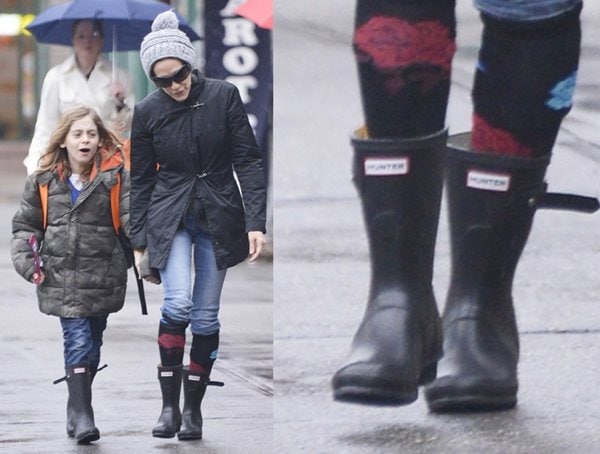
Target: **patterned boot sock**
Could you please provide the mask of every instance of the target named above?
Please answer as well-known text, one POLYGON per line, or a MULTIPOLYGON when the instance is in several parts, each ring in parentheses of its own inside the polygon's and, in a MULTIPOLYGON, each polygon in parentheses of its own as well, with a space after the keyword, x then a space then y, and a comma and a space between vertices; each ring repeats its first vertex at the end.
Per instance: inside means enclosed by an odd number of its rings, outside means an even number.
POLYGON ((454 14, 455 0, 414 0, 410 1, 370 0, 357 0, 354 40, 354 49, 358 68, 363 106, 368 133, 370 138, 397 137, 408 138, 428 135, 444 129, 446 110, 450 85, 451 63, 456 49, 455 40, 456 23, 454 14))
POLYGON ((185 343, 185 331, 188 325, 169 323, 164 323, 162 320, 159 324, 158 342, 160 357, 162 366, 170 367, 182 365, 185 343))
POLYGON ((551 152, 562 120, 571 108, 579 59, 581 35, 579 16, 581 9, 580 5, 574 9, 557 17, 533 22, 517 22, 499 19, 482 14, 484 26, 483 35, 473 90, 473 100, 474 108, 472 134, 472 146, 474 150, 524 157, 542 156, 551 152))
POLYGON ((209 376, 212 368, 212 366, 218 355, 219 337, 219 332, 206 336, 194 334, 190 354, 190 370, 204 375, 209 376))

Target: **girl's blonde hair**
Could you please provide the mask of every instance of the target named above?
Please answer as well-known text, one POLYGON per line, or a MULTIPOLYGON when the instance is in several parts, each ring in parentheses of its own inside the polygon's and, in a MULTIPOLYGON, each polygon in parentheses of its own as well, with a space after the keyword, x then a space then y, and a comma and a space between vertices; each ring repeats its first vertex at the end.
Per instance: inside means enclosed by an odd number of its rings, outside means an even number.
POLYGON ((115 134, 104 126, 104 124, 95 110, 83 105, 77 105, 65 111, 61 117, 57 126, 51 135, 47 146, 40 159, 37 172, 54 171, 60 170, 60 175, 62 179, 66 179, 72 173, 67 150, 60 145, 64 143, 73 123, 87 116, 91 118, 98 130, 99 144, 97 154, 82 174, 80 178, 84 181, 88 179, 95 161, 102 159, 102 154, 107 158, 112 156, 121 145, 121 142, 115 134), (102 148, 103 153, 99 153, 102 148))

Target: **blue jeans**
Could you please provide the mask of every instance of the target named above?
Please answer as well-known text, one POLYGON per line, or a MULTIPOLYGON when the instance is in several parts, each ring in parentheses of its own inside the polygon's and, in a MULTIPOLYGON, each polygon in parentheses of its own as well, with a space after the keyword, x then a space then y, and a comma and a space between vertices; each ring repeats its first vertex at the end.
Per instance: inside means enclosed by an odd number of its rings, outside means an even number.
POLYGON ((97 368, 100 361, 100 350, 103 343, 103 333, 107 325, 108 314, 104 316, 75 318, 60 318, 63 334, 65 367, 69 367, 77 365, 87 365, 92 368, 97 368))
POLYGON ((474 0, 476 8, 481 11, 497 18, 519 21, 529 21, 545 19, 562 14, 575 8, 583 0, 474 0))
POLYGON ((161 322, 165 323, 190 324, 192 333, 202 335, 210 335, 220 330, 219 315, 221 291, 227 270, 218 270, 210 235, 198 228, 191 222, 175 234, 165 268, 159 270, 164 290, 164 302, 161 310, 162 314, 161 322), (192 280, 192 252, 193 254, 194 276, 192 280))

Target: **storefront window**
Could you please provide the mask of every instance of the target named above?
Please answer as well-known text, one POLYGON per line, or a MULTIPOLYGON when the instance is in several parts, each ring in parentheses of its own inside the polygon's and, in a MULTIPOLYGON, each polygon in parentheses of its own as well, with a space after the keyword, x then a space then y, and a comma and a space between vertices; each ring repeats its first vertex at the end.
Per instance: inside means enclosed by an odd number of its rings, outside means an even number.
POLYGON ((0 110, 0 140, 9 140, 22 139, 30 136, 35 119, 36 107, 36 51, 34 38, 25 33, 23 27, 37 10, 39 2, 34 0, 0 0, 0 98, 2 106, 0 110))

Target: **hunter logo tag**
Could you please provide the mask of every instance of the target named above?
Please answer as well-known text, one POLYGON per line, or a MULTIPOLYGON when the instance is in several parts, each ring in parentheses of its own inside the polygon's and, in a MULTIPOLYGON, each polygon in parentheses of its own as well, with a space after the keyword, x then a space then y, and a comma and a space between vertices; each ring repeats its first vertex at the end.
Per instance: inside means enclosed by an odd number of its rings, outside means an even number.
POLYGON ((407 174, 409 170, 409 159, 406 157, 400 157, 378 158, 367 157, 364 161, 364 168, 365 176, 394 176, 407 174))
POLYGON ((511 176, 507 174, 492 173, 474 170, 469 170, 467 177, 467 186, 476 189, 491 191, 504 192, 509 191, 511 176))

